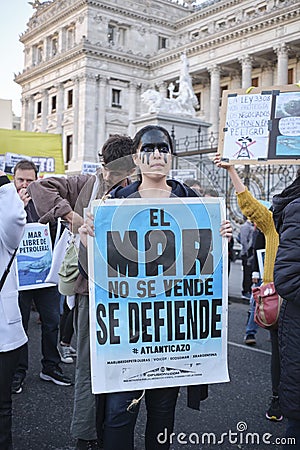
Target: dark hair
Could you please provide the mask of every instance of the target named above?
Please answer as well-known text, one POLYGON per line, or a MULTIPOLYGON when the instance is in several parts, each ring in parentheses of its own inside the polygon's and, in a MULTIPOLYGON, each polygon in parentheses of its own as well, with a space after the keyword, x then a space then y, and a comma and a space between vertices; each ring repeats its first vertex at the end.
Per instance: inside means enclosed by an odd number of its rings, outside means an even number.
POLYGON ((99 155, 104 165, 108 166, 109 170, 124 171, 132 170, 135 166, 132 156, 133 148, 133 140, 128 136, 116 134, 109 137, 103 145, 101 152, 99 155))
POLYGON ((206 188, 208 189, 205 189, 204 194, 204 196, 217 197, 219 196, 218 192, 214 189, 210 188, 206 188))
POLYGON ((162 132, 167 137, 172 155, 174 153, 174 149, 173 142, 169 133, 164 127, 157 125, 147 125, 139 130, 135 135, 133 139, 133 153, 136 153, 142 136, 146 133, 152 130, 158 130, 162 132))
POLYGON ((193 178, 189 178, 189 179, 184 180, 184 184, 190 187, 191 187, 195 185, 196 185, 200 188, 201 188, 201 184, 198 180, 193 178))
POLYGON ((14 173, 15 176, 17 170, 34 170, 36 179, 38 174, 38 168, 32 161, 24 159, 22 160, 21 160, 15 165, 13 173, 14 173))
POLYGON ((297 170, 297 177, 299 177, 300 175, 300 166, 297 170))

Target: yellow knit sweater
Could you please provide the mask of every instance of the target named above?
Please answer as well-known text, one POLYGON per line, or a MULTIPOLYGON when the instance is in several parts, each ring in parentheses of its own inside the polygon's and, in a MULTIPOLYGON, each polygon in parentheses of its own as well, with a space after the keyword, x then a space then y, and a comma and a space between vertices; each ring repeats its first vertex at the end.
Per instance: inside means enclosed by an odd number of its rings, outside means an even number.
POLYGON ((265 256, 264 265, 263 284, 273 281, 273 276, 275 259, 279 242, 279 238, 273 221, 272 212, 255 198, 246 187, 245 192, 237 193, 237 197, 239 206, 244 215, 257 225, 257 226, 265 236, 266 249, 265 256))

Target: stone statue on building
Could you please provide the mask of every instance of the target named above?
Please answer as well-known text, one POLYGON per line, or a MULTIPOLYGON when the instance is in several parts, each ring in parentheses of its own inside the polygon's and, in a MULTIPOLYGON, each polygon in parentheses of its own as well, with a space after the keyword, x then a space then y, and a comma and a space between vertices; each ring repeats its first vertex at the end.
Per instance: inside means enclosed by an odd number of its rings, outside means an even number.
POLYGON ((189 63, 185 51, 181 56, 181 67, 180 76, 178 82, 179 87, 177 92, 174 91, 175 87, 172 82, 168 87, 170 98, 163 97, 162 94, 154 89, 149 89, 144 92, 141 97, 142 101, 148 105, 148 113, 166 113, 190 116, 195 118, 195 108, 198 104, 197 98, 193 91, 192 82, 189 72, 189 63))
POLYGON ((32 6, 33 9, 39 10, 38 9, 51 3, 53 2, 51 0, 47 0, 43 2, 42 2, 39 0, 35 0, 27 3, 32 6))

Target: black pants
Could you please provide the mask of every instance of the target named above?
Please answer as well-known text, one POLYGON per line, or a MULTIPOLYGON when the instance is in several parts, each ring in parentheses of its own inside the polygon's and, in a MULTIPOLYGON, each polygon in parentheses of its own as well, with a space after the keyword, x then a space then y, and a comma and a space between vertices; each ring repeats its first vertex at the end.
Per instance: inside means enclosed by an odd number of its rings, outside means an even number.
POLYGON ((6 352, 0 352, 0 450, 8 450, 12 448, 12 396, 11 392, 12 386, 12 382, 15 371, 18 364, 21 352, 24 346, 22 346, 14 350, 6 352))
MULTIPOLYGON (((42 367, 45 369, 56 366, 60 363, 60 356, 57 349, 59 324, 60 320, 60 295, 56 286, 32 290, 19 291, 19 306, 21 311, 23 327, 26 333, 27 333, 32 301, 33 299, 41 320, 42 344, 42 367)), ((22 350, 17 372, 25 377, 28 367, 28 343, 22 349, 22 350)))
POLYGON ((300 420, 299 420, 288 418, 288 422, 286 432, 286 440, 284 445, 283 443, 282 449, 285 450, 289 449, 292 450, 300 450, 300 420), (293 439, 293 443, 292 444, 291 438, 293 439))
POLYGON ((242 288, 242 293, 243 295, 247 294, 251 294, 252 280, 252 267, 251 263, 249 266, 247 256, 242 256, 243 275, 242 288))
POLYGON ((60 324, 60 341, 66 344, 70 344, 74 331, 73 322, 74 308, 72 309, 69 308, 65 297, 63 307, 63 314, 61 315, 60 324))
POLYGON ((278 331, 277 329, 275 330, 270 330, 271 345, 272 349, 271 362, 271 373, 272 387, 273 395, 274 395, 278 396, 278 392, 280 379, 280 361, 279 348, 278 335, 278 331))
MULTIPOLYGON (((141 395, 141 391, 130 391, 128 392, 110 393, 105 395, 105 400, 102 398, 105 403, 104 410, 103 436, 104 444, 104 450, 134 450, 134 430, 140 406, 140 401, 129 413, 127 409, 133 398, 137 398, 141 395)), ((173 431, 175 410, 179 388, 176 386, 171 388, 150 389, 145 391, 145 400, 147 412, 147 419, 145 435, 145 450, 168 450, 170 447, 170 435, 173 431)), ((97 422, 99 419, 98 410, 97 412, 97 422)), ((99 438, 99 424, 97 424, 99 438)))

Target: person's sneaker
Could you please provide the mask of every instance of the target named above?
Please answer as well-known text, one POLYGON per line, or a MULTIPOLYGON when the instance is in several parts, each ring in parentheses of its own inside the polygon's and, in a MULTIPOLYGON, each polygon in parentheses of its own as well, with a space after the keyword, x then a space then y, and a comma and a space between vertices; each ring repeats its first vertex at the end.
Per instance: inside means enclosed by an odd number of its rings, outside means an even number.
POLYGON ((19 394, 21 393, 23 389, 23 385, 25 377, 24 375, 20 374, 16 374, 14 377, 12 384, 12 394, 19 394))
POLYGON ((97 440, 88 440, 78 439, 76 443, 76 450, 99 450, 99 448, 97 440))
POLYGON ((272 421, 280 421, 284 418, 283 417, 279 403, 279 399, 278 396, 273 396, 271 400, 271 402, 269 408, 266 413, 266 418, 272 421))
POLYGON ((77 357, 77 350, 70 345, 69 348, 71 355, 73 358, 76 357, 77 357))
POLYGON ((70 349, 70 346, 60 344, 58 348, 58 349, 60 356, 62 362, 65 363, 69 364, 74 363, 73 357, 72 357, 70 349))
POLYGON ((242 299, 246 300, 250 300, 251 294, 249 293, 242 293, 242 299))
POLYGON ((43 369, 40 373, 40 378, 45 381, 51 381, 56 384, 59 385, 68 386, 72 385, 72 381, 66 376, 63 373, 60 367, 52 367, 47 369, 43 369))
POLYGON ((244 339, 244 343, 247 345, 256 345, 256 339, 254 334, 247 334, 244 339))

